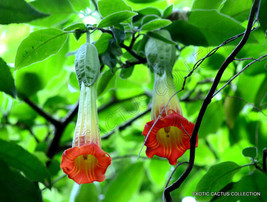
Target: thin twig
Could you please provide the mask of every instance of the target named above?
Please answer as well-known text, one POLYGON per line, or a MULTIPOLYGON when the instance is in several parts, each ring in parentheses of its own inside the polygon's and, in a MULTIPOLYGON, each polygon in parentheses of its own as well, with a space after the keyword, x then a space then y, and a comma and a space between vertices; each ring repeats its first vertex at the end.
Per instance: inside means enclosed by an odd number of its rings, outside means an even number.
POLYGON ((259 112, 260 112, 264 115, 267 116, 261 109, 257 108, 254 104, 247 101, 243 98, 242 97, 227 95, 222 93, 224 96, 237 99, 241 100, 247 104, 252 106, 253 108, 259 112))
POLYGON ((134 57, 140 61, 144 63, 146 63, 147 59, 146 61, 146 58, 143 58, 143 57, 139 55, 129 47, 122 43, 119 45, 126 50, 134 57))
POLYGON ((34 103, 32 101, 25 97, 24 99, 23 97, 23 101, 26 103, 32 108, 41 116, 51 123, 55 126, 60 125, 60 121, 57 120, 45 112, 44 110, 39 107, 34 103))
POLYGON ((209 142, 207 138, 205 138, 205 143, 208 147, 214 156, 216 160, 219 160, 219 158, 216 152, 209 142))
MULTIPOLYGON (((138 156, 133 154, 131 155, 130 153, 129 155, 119 156, 112 157, 112 160, 117 160, 127 158, 137 157, 138 156)), ((148 157, 142 156, 143 157, 139 157, 145 160, 150 159, 148 157)))
POLYGON ((255 59, 244 67, 243 69, 236 74, 225 84, 218 90, 213 94, 213 98, 215 96, 228 85, 238 76, 245 70, 250 66, 256 62, 260 61, 260 62, 265 60, 267 59, 267 55, 264 55, 260 57, 256 59, 255 59))
POLYGON ((247 27, 245 33, 243 37, 239 43, 235 48, 233 51, 226 59, 223 63, 218 71, 210 90, 208 94, 203 103, 196 122, 190 141, 190 154, 189 163, 186 169, 182 175, 178 178, 178 180, 164 190, 164 195, 167 201, 168 202, 172 201, 172 199, 170 193, 171 192, 176 189, 180 187, 180 186, 187 177, 193 168, 195 156, 195 148, 198 130, 199 130, 202 120, 203 117, 207 108, 213 97, 214 92, 215 92, 217 87, 224 72, 228 66, 234 59, 238 53, 246 43, 248 39, 251 32, 251 31, 255 17, 259 11, 260 5, 261 0, 255 0, 252 7, 249 18, 247 27))
POLYGON ((262 159, 263 163, 263 171, 266 172, 267 172, 266 164, 267 156, 267 149, 265 149, 267 148, 263 149, 263 155, 262 159))
POLYGON ((145 115, 149 112, 150 112, 151 108, 148 108, 147 110, 139 114, 135 117, 126 122, 121 125, 118 126, 118 127, 107 134, 101 137, 101 139, 107 139, 117 131, 121 131, 125 129, 125 128, 129 126, 135 121, 145 115))

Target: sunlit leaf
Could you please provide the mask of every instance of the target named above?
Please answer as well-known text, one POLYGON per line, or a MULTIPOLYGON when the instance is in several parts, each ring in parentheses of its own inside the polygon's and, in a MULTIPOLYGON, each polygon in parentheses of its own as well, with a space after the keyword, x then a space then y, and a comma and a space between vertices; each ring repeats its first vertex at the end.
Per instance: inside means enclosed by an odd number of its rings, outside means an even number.
POLYGON ((90 1, 88 0, 69 0, 72 5, 76 11, 84 10, 85 9, 90 6, 90 1))
MULTIPOLYGON (((222 13, 232 17, 236 19, 236 20, 243 21, 248 19, 250 10, 252 5, 252 1, 250 0, 226 0, 221 10, 219 11, 222 13)), ((263 6, 262 7, 263 9, 263 6)))
POLYGON ((57 53, 60 50, 64 43, 67 37, 67 34, 60 30, 56 29, 43 29, 45 30, 41 30, 33 32, 26 38, 23 40, 18 48, 16 57, 15 62, 15 68, 18 69, 29 65, 36 62, 41 61, 52 55, 57 53))
POLYGON ((49 14, 49 17, 48 17, 31 22, 31 24, 35 25, 42 26, 50 27, 54 25, 62 22, 67 20, 75 11, 74 12, 73 7, 69 0, 39 0, 37 1, 31 1, 30 4, 35 8, 40 11, 44 13, 49 14))
POLYGON ((98 193, 99 195, 97 188, 94 183, 87 184, 83 184, 79 185, 75 183, 74 184, 72 190, 73 198, 73 202, 84 202, 90 199, 90 202, 98 202, 98 193))
POLYGON ((161 15, 161 13, 159 9, 152 7, 148 7, 144 8, 138 11, 139 13, 146 16, 147 15, 157 15, 159 18, 161 15))
POLYGON ((155 2, 160 0, 128 0, 134 3, 144 4, 149 3, 155 2))
POLYGON ((163 18, 167 18, 170 14, 171 16, 172 10, 173 12, 173 7, 174 7, 172 3, 170 6, 166 7, 164 11, 163 12, 163 18))
POLYGON ((113 26, 111 25, 115 25, 124 21, 138 14, 136 12, 126 11, 120 11, 115 13, 114 13, 107 16, 102 20, 101 21, 98 26, 99 28, 113 26))
POLYGON ((170 20, 162 19, 157 19, 153 20, 147 23, 142 26, 141 30, 145 31, 149 31, 158 29, 164 27, 165 27, 171 23, 171 21, 170 20))
POLYGON ((121 0, 111 0, 113 1, 107 0, 101 0, 99 1, 98 2, 98 6, 100 14, 104 17, 105 17, 111 14, 115 13, 119 11, 132 11, 132 8, 125 3, 125 1, 121 0))
POLYGON ((99 55, 102 54, 108 49, 109 41, 112 37, 112 35, 107 33, 103 33, 97 41, 96 40, 95 46, 97 49, 99 55))
POLYGON ((115 82, 115 77, 113 73, 112 74, 111 70, 108 70, 104 71, 101 75, 97 85, 97 92, 98 96, 99 96, 108 90, 111 90, 109 89, 114 88, 115 82))
POLYGON ((208 0, 195 0, 192 6, 192 9, 218 9, 221 4, 222 4, 223 0, 210 1, 208 0))
POLYGON ((138 191, 143 180, 144 172, 144 170, 143 163, 139 162, 131 165, 116 176, 115 180, 111 183, 105 194, 105 198, 104 198, 103 202, 111 202, 115 199, 118 201, 126 201, 130 200, 133 195, 138 192, 138 191))
POLYGON ((213 102, 210 104, 209 104, 207 109, 202 120, 201 125, 199 131, 199 137, 202 138, 208 135, 208 134, 215 133, 217 132, 224 120, 224 113, 222 104, 218 101, 217 102, 213 102))

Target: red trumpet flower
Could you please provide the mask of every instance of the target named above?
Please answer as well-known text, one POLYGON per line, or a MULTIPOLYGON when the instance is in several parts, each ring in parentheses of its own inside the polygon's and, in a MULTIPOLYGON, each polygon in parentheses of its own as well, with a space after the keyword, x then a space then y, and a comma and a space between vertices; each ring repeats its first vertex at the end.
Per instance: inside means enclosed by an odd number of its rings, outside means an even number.
POLYGON ((101 148, 101 142, 100 133, 98 125, 98 121, 96 103, 96 91, 94 87, 95 86, 87 87, 82 83, 81 90, 79 105, 78 118, 76 126, 75 131, 73 142, 73 147, 69 149, 65 150, 62 156, 61 167, 66 174, 78 184, 91 183, 95 181, 99 181, 100 182, 104 181, 107 168, 111 163, 111 157, 105 152, 101 148))
POLYGON ((152 127, 160 113, 167 103, 169 99, 175 92, 172 76, 165 73, 164 75, 160 76, 155 73, 154 88, 152 103, 152 121, 146 123, 145 127, 142 134, 145 136, 149 135, 145 143, 147 147, 146 152, 147 156, 151 158, 155 155, 162 157, 167 158, 170 164, 174 166, 177 162, 177 159, 184 154, 185 150, 190 149, 190 138, 192 134, 194 128, 194 124, 190 122, 185 118, 182 115, 180 104, 177 96, 173 97, 168 106, 163 112, 153 128, 152 127))

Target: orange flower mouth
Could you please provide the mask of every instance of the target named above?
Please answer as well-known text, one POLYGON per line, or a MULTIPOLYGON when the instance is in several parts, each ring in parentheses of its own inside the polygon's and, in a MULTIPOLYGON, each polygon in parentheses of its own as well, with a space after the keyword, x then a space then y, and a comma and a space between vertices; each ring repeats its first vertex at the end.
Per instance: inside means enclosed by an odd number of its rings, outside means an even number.
POLYGON ((107 168, 111 163, 111 157, 105 152, 96 144, 92 143, 85 145, 78 147, 78 146, 65 150, 62 156, 61 167, 66 174, 67 174, 69 178, 74 180, 77 184, 91 183, 95 181, 101 182, 105 180, 105 173, 107 168))
MULTIPOLYGON (((190 138, 192 134, 194 128, 194 124, 190 122, 185 118, 171 109, 172 113, 162 118, 160 118, 151 131, 147 140, 145 144, 147 146, 146 153, 149 158, 151 158, 155 155, 167 158, 170 164, 173 165, 177 164, 177 159, 184 154, 185 150, 190 149, 190 138)), ((143 131, 143 135, 146 136, 151 128, 155 121, 154 120, 147 123, 143 131)), ((198 137, 197 140, 198 143, 198 137)))

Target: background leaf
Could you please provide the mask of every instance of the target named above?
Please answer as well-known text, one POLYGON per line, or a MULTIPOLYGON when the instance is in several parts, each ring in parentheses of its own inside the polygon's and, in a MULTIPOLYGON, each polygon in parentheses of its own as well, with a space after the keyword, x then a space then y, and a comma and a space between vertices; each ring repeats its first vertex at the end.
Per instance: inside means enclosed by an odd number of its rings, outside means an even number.
POLYGON ((248 147, 242 150, 242 154, 246 157, 251 157, 249 158, 255 159, 257 156, 257 148, 255 147, 248 147))
POLYGON ((164 27, 165 27, 171 23, 171 21, 170 20, 160 19, 156 19, 154 20, 153 20, 147 23, 142 26, 141 30, 149 31, 158 29, 164 27))
MULTIPOLYGON (((232 179, 235 173, 237 173, 240 168, 236 163, 232 162, 225 162, 218 164, 211 167, 210 168, 207 172, 201 179, 197 185, 196 188, 195 192, 207 192, 209 193, 214 192, 218 192, 224 187, 228 184, 232 182, 232 179)), ((211 194, 207 195, 203 194, 203 195, 196 196, 197 201, 208 201, 212 198, 211 194)))
POLYGON ((106 202, 112 201, 115 199, 118 201, 127 201, 131 198, 133 194, 137 193, 139 189, 143 179, 144 174, 144 170, 143 163, 139 162, 131 165, 127 168, 117 175, 116 179, 112 182, 106 192, 105 197, 103 201, 106 202))
POLYGON ((29 36, 23 40, 18 48, 16 57, 15 62, 15 67, 18 69, 29 65, 36 62, 41 61, 52 55, 56 53, 60 50, 64 43, 67 37, 67 34, 60 30, 56 29, 46 29, 42 30, 36 31, 32 33, 29 36))
POLYGON ((8 142, 6 141, 0 140, 0 159, 1 159, 10 165, 20 170, 30 179, 34 181, 40 181, 44 183, 48 183, 50 177, 48 172, 45 167, 36 157, 25 150, 21 147, 13 143, 8 142))
POLYGON ((102 20, 101 21, 98 26, 99 28, 113 26, 111 25, 115 25, 124 21, 138 14, 136 12, 124 11, 120 11, 118 12, 117 12, 107 16, 102 20))
POLYGON ((41 192, 40 191, 35 184, 17 172, 13 170, 10 169, 7 164, 0 159, 0 171, 2 174, 0 180, 0 185, 1 189, 0 196, 2 201, 16 201, 41 202, 42 200, 41 192))
POLYGON ((98 202, 98 193, 97 188, 94 183, 87 184, 83 184, 79 185, 75 183, 74 184, 72 189, 72 193, 73 201, 71 198, 71 201, 76 202, 83 202, 89 199, 90 201, 91 202, 98 202))
POLYGON ((23 0, 5 0, 0 2, 0 24, 20 23, 29 22, 33 20, 34 20, 48 16, 48 15, 42 13, 38 11, 33 8, 23 0))
POLYGON ((98 1, 98 6, 100 14, 104 17, 105 17, 111 14, 121 11, 132 11, 131 7, 126 4, 125 1, 121 0, 112 0, 114 1, 106 0, 102 0, 98 1))
POLYGON ((192 6, 192 9, 218 9, 221 4, 222 4, 223 0, 212 1, 206 0, 195 0, 192 6))
POLYGON ((15 98, 16 96, 16 90, 14 82, 14 80, 10 71, 9 67, 6 63, 1 57, 0 60, 0 91, 2 91, 10 95, 15 98))

